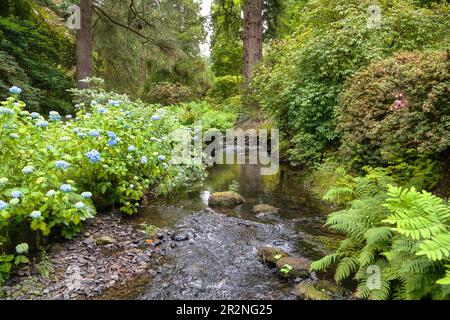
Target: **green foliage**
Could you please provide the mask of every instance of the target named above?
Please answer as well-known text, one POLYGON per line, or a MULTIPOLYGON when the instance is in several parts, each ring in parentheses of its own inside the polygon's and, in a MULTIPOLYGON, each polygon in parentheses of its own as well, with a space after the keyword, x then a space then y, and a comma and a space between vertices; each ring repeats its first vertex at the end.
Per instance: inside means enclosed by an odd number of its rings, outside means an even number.
POLYGON ((417 8, 408 0, 379 1, 382 11, 382 26, 379 30, 367 28, 367 9, 372 1, 348 0, 331 1, 327 0, 310 0, 299 13, 299 22, 293 35, 285 40, 274 42, 268 50, 264 61, 257 71, 251 85, 258 101, 265 110, 277 120, 279 127, 285 138, 291 141, 291 151, 289 155, 292 161, 309 164, 314 163, 322 158, 324 150, 335 147, 339 141, 339 134, 336 130, 335 110, 339 108, 339 96, 345 87, 345 82, 361 68, 371 64, 398 51, 442 47, 447 39, 449 27, 447 16, 448 6, 444 5, 431 9, 417 8))
POLYGON ((209 94, 214 98, 220 100, 218 101, 223 101, 231 97, 237 96, 240 94, 243 81, 242 76, 235 76, 228 75, 216 78, 214 84, 213 88, 210 90, 209 94))
POLYGON ((238 193, 239 191, 239 182, 236 180, 234 180, 230 185, 228 189, 231 192, 238 193))
POLYGON ((193 100, 193 94, 190 88, 186 86, 182 85, 178 83, 174 83, 164 82, 165 83, 155 84, 143 98, 147 101, 151 103, 158 104, 165 106, 177 104, 184 102, 188 102, 193 100))
POLYGON ((447 52, 426 52, 424 53, 402 53, 374 64, 361 71, 350 81, 347 89, 342 96, 341 105, 337 112, 338 129, 343 133, 341 154, 351 167, 358 169, 365 165, 398 167, 396 171, 406 172, 417 171, 437 172, 436 168, 429 168, 436 165, 430 159, 438 159, 450 148, 450 134, 448 128, 450 117, 449 85, 450 81, 449 65, 450 60, 447 52))
MULTIPOLYGON (((0 163, 0 233, 2 261, 1 267, 3 279, 11 269, 12 261, 7 253, 16 244, 11 242, 20 239, 19 230, 31 230, 36 237, 59 233, 69 239, 80 230, 83 221, 93 217, 96 211, 94 204, 118 203, 121 211, 127 214, 136 213, 145 192, 155 196, 190 186, 194 182, 205 178, 205 166, 194 162, 181 165, 169 164, 172 148, 167 138, 176 128, 185 128, 178 119, 180 109, 166 110, 131 101, 126 97, 94 88, 83 91, 74 90, 75 97, 79 102, 76 115, 63 121, 58 113, 51 112, 47 121, 43 116, 24 111, 25 105, 14 96, 1 103, 0 112, 0 163)), ((24 248, 17 246, 16 250, 19 255, 13 258, 16 264, 27 262, 24 248)))
POLYGON ((197 123, 201 124, 203 130, 214 129, 222 130, 232 128, 237 118, 237 114, 231 110, 224 111, 206 102, 191 102, 169 107, 173 111, 178 114, 181 124, 189 126, 194 125, 197 123))
POLYGON ((32 17, 35 6, 33 2, 29 0, 5 0, 0 3, 0 17, 4 17, 13 16, 19 17, 23 19, 27 19, 32 17))
POLYGON ((405 189, 390 187, 388 191, 389 198, 385 206, 393 213, 384 221, 397 227, 392 229, 408 238, 415 240, 421 241, 417 255, 424 255, 429 259, 433 261, 437 261, 450 257, 450 235, 449 231, 450 207, 442 199, 435 196, 428 192, 423 191, 422 193, 417 192, 415 188, 405 189))
MULTIPOLYGON (((173 84, 175 89, 178 83, 184 88, 189 86, 189 91, 197 96, 203 96, 212 84, 212 76, 205 58, 201 55, 200 46, 207 34, 204 28, 205 18, 200 15, 200 4, 194 0, 173 0, 169 1, 145 0, 137 2, 109 0, 104 0, 101 6, 106 15, 102 14, 95 24, 94 31, 96 58, 96 74, 105 80, 107 90, 127 93, 136 98, 147 99, 149 91, 166 81, 173 84), (110 17, 121 25, 111 22, 106 16, 110 17)), ((150 98, 149 102, 155 101, 150 98)))
POLYGON ((280 272, 286 275, 288 275, 293 269, 293 267, 291 265, 287 264, 283 266, 280 270, 280 272))
POLYGON ((161 231, 161 229, 154 225, 150 225, 144 224, 141 226, 144 227, 145 234, 149 237, 151 238, 155 237, 157 233, 161 231))
POLYGON ((330 159, 325 162, 317 165, 308 176, 306 180, 309 189, 319 198, 323 198, 327 201, 331 200, 336 203, 340 204, 345 203, 350 200, 347 196, 347 194, 351 194, 351 188, 353 185, 353 180, 347 173, 343 166, 330 159))
MULTIPOLYGON (((444 276, 444 265, 450 254, 449 222, 450 214, 450 207, 441 199, 424 191, 420 193, 413 188, 407 189, 396 187, 394 182, 380 170, 372 170, 364 177, 353 178, 353 184, 346 183, 348 202, 345 209, 330 214, 326 224, 331 230, 344 234, 347 238, 341 242, 336 252, 312 263, 311 269, 317 271, 336 266, 335 279, 338 283, 352 276, 358 283, 358 293, 361 298, 376 299, 421 299, 425 298, 444 299, 449 297, 444 276), (379 287, 370 287, 370 269, 375 266, 381 271, 379 287)), ((339 191, 330 191, 329 200, 334 196, 339 191)), ((344 187, 338 183, 337 189, 344 187)))
POLYGON ((71 111, 70 96, 66 91, 73 86, 73 79, 67 75, 70 69, 74 66, 75 48, 74 44, 64 31, 44 23, 38 25, 32 22, 12 17, 6 18, 0 18, 0 57, 2 61, 0 68, 0 99, 5 99, 7 89, 13 85, 21 86, 24 91, 23 99, 28 105, 30 111, 48 112, 55 109, 61 112, 71 111))
POLYGON ((49 278, 51 274, 52 274, 54 270, 54 266, 52 262, 45 249, 41 249, 39 253, 39 261, 36 265, 36 269, 37 269, 41 277, 45 279, 49 278))
POLYGON ((212 70, 217 77, 232 76, 241 76, 243 68, 243 56, 244 54, 242 38, 243 32, 243 20, 241 16, 241 0, 215 0, 212 5, 211 10, 211 21, 213 33, 211 39, 211 58, 212 70))

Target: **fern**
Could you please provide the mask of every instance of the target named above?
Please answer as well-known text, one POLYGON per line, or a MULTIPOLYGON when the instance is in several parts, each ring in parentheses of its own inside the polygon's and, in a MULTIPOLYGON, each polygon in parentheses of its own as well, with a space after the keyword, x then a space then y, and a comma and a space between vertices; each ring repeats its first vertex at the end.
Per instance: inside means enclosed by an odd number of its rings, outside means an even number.
POLYGON ((336 252, 313 263, 310 270, 317 271, 328 269, 335 264, 335 279, 338 284, 353 275, 358 282, 358 293, 362 299, 416 299, 431 298, 444 299, 450 295, 450 270, 445 275, 444 261, 449 259, 450 251, 450 235, 449 230, 450 208, 443 200, 427 192, 418 192, 415 188, 405 189, 392 186, 392 179, 377 170, 370 170, 366 176, 355 178, 349 183, 328 193, 329 198, 353 197, 347 202, 345 209, 330 214, 326 224, 331 230, 344 234, 347 238, 341 242, 336 252), (381 272, 380 287, 371 289, 368 285, 369 277, 367 273, 368 267, 374 265, 378 266, 381 272))
POLYGON ((381 242, 385 242, 389 240, 392 236, 392 231, 390 227, 376 227, 370 229, 366 231, 364 235, 368 245, 373 244, 381 242))
POLYGON ((427 192, 418 193, 413 187, 409 190, 396 187, 390 186, 388 192, 389 198, 385 205, 393 214, 386 219, 385 222, 396 225, 396 231, 406 236, 416 240, 425 239, 429 239, 440 233, 448 232, 447 222, 450 217, 450 208, 444 204, 443 200, 427 192))
POLYGON ((427 258, 433 261, 438 261, 450 257, 450 233, 440 233, 436 235, 430 240, 423 241, 420 245, 420 251, 416 255, 426 255, 427 258))
POLYGON ((321 271, 326 269, 335 263, 337 256, 335 253, 333 254, 328 255, 321 259, 312 263, 310 269, 312 271, 321 271))
POLYGON ((340 283, 358 270, 359 266, 358 261, 356 258, 352 257, 346 257, 341 259, 336 269, 335 275, 335 279, 336 283, 340 283))

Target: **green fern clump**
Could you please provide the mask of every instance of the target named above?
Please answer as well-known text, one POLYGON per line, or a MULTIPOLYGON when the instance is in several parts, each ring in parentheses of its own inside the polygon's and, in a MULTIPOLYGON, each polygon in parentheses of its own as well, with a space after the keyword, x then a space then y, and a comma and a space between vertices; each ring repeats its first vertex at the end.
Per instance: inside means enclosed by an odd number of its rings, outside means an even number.
POLYGON ((419 299, 426 298, 443 299, 449 297, 449 270, 445 278, 444 264, 450 255, 450 235, 449 231, 450 207, 441 199, 425 191, 420 193, 413 188, 405 189, 395 186, 394 181, 381 170, 369 170, 366 176, 353 178, 352 183, 348 183, 344 186, 338 184, 335 189, 328 192, 326 196, 328 200, 341 199, 345 190, 345 197, 351 198, 344 209, 329 215, 326 226, 332 230, 343 234, 347 237, 340 245, 336 252, 312 263, 311 271, 319 271, 335 267, 335 281, 339 283, 352 276, 358 283, 358 293, 361 298, 377 300, 392 299, 419 299), (375 267, 380 270, 379 284, 374 288, 369 286, 370 274, 368 270, 375 267))

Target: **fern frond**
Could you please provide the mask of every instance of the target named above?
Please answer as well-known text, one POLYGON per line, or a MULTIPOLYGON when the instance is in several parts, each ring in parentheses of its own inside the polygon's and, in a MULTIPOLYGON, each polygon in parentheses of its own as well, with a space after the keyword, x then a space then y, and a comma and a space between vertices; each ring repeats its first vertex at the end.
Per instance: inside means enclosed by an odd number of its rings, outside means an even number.
POLYGON ((443 260, 450 257, 450 234, 449 232, 443 233, 435 235, 431 240, 427 240, 423 241, 420 245, 421 250, 417 252, 417 255, 426 255, 428 259, 435 261, 443 260))
POLYGON ((365 232, 364 237, 366 238, 367 244, 374 244, 380 242, 384 242, 390 240, 391 237, 393 232, 391 227, 375 227, 370 229, 365 232))
POLYGON ((353 273, 357 271, 359 266, 358 263, 357 259, 354 257, 346 257, 342 259, 341 259, 336 269, 335 278, 336 283, 341 283, 341 281, 347 278, 353 273))
POLYGON ((311 264, 310 271, 321 271, 326 269, 330 266, 335 263, 337 256, 337 254, 336 253, 328 255, 317 261, 315 261, 311 264))

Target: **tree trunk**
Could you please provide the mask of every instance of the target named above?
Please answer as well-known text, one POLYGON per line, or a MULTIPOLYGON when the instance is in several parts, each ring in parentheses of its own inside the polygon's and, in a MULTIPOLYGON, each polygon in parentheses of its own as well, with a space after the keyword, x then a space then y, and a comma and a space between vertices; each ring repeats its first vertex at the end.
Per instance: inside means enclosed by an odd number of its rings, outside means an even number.
POLYGON ((87 88, 87 84, 81 81, 88 77, 92 77, 93 73, 93 43, 92 28, 91 24, 92 20, 92 0, 80 0, 81 17, 80 15, 81 28, 77 30, 76 39, 77 70, 77 88, 82 89, 87 88))
POLYGON ((262 58, 263 40, 263 0, 245 0, 244 7, 244 61, 243 74, 246 84, 251 76, 252 67, 260 62, 262 58))

